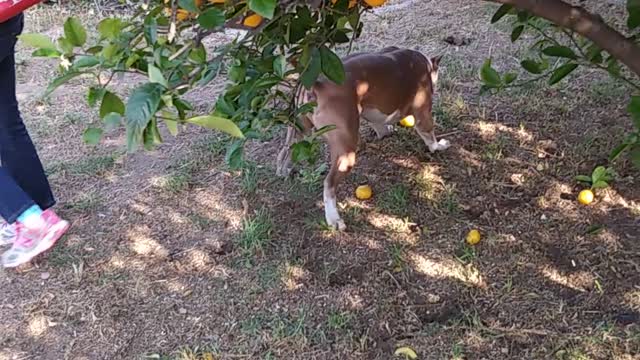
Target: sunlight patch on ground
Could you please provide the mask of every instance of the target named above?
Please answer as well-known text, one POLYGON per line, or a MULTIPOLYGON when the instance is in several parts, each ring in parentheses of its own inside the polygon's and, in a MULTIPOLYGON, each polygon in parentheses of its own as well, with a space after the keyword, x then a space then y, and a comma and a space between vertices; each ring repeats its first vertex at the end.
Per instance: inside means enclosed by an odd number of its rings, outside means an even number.
MULTIPOLYGON (((203 213, 207 213, 211 218, 220 219, 225 219, 229 225, 236 229, 241 227, 243 216, 243 211, 240 209, 234 209, 229 206, 227 201, 220 194, 207 190, 197 192, 194 198, 196 204, 203 208, 203 213)), ((240 205, 240 200, 236 204, 240 205)), ((224 190, 219 188, 220 192, 224 190)))
POLYGON ((34 315, 29 321, 28 327, 30 336, 39 337, 45 334, 48 328, 48 320, 46 316, 42 315, 34 315))
POLYGON ((630 307, 636 311, 640 311, 640 290, 636 290, 628 292, 627 292, 624 296, 625 301, 630 307))
POLYGON ((149 232, 151 231, 146 227, 142 227, 140 226, 126 232, 130 242, 130 249, 137 254, 149 257, 158 257, 163 258, 168 256, 168 250, 162 245, 152 238, 151 239, 149 232))
POLYGON ((577 291, 584 292, 588 291, 585 288, 591 287, 596 279, 594 275, 588 272, 583 271, 574 273, 572 273, 570 277, 560 272, 556 269, 547 265, 546 265, 540 269, 540 273, 549 280, 565 287, 567 287, 577 291))
POLYGON ((303 281, 307 278, 307 274, 305 269, 297 265, 293 265, 288 263, 285 266, 285 270, 281 278, 281 280, 285 286, 287 290, 292 291, 300 288, 304 286, 303 281))
POLYGON ((453 260, 433 260, 419 254, 411 253, 407 258, 414 264, 414 268, 418 271, 428 276, 438 279, 444 279, 451 278, 456 279, 468 285, 486 289, 486 283, 482 275, 472 264, 464 265, 453 260))

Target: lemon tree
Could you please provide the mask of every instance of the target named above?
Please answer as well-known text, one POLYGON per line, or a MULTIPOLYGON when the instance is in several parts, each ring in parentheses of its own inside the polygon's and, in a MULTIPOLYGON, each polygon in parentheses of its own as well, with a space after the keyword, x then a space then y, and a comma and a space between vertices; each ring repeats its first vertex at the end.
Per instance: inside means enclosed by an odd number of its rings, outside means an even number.
POLYGON ((578 68, 587 68, 608 73, 611 77, 630 90, 628 112, 634 128, 610 154, 609 160, 614 161, 625 152, 629 153, 634 164, 640 168, 640 0, 626 0, 626 35, 616 30, 596 14, 592 14, 583 8, 574 6, 564 1, 546 0, 496 0, 502 4, 490 19, 492 23, 509 21, 512 28, 510 38, 513 43, 520 40, 524 35, 535 38, 529 52, 522 57, 520 65, 529 75, 522 79, 514 72, 501 73, 492 66, 492 59, 486 59, 480 70, 483 92, 494 92, 545 80, 550 87, 568 79, 578 68))
MULTIPOLYGON (((272 128, 281 124, 295 125, 296 115, 313 110, 313 104, 299 104, 294 101, 297 90, 311 87, 320 75, 338 83, 344 82, 345 73, 340 59, 333 49, 342 43, 346 46, 362 33, 361 17, 364 11, 384 2, 343 0, 330 1, 222 0, 153 0, 134 3, 136 12, 129 16, 116 16, 102 20, 94 31, 86 29, 78 19, 71 17, 64 24, 64 34, 56 40, 39 34, 23 34, 20 40, 36 49, 33 55, 60 59, 60 75, 51 82, 47 95, 71 79, 82 77, 89 80, 86 97, 88 104, 96 109, 102 121, 101 125, 88 128, 84 134, 85 142, 97 144, 105 130, 124 126, 126 130, 128 148, 133 151, 140 147, 151 149, 163 140, 158 128, 162 122, 172 135, 178 134, 186 123, 223 131, 239 139, 229 146, 227 160, 238 165, 242 154, 242 144, 246 139, 261 138, 272 128), (215 105, 207 114, 195 114, 193 105, 185 99, 185 94, 196 87, 206 85, 221 75, 227 78, 227 87, 214 101, 215 105), (132 73, 140 82, 126 98, 112 89, 113 78, 132 73), (205 38, 226 29, 242 30, 234 40, 211 48, 203 44, 205 38), (97 32, 95 38, 86 34, 97 32)), ((298 144, 297 153, 309 153, 312 142, 298 144)))
MULTIPOLYGON (((128 148, 132 151, 141 146, 149 150, 163 141, 157 126, 164 122, 171 134, 177 134, 184 124, 190 123, 226 132, 239 138, 229 146, 227 161, 239 164, 244 139, 263 137, 272 127, 284 124, 296 126, 295 119, 302 113, 311 111, 314 104, 296 103, 296 91, 302 87, 310 88, 320 75, 338 83, 344 82, 345 74, 341 61, 334 50, 337 46, 349 44, 363 32, 362 15, 365 10, 385 4, 385 0, 132 0, 133 11, 128 15, 115 16, 101 21, 95 30, 87 30, 79 20, 71 17, 64 24, 64 35, 55 40, 39 34, 23 34, 22 41, 36 49, 33 55, 60 58, 60 75, 50 82, 49 93, 69 80, 80 77, 93 80, 87 88, 87 101, 100 115, 102 125, 85 130, 84 139, 89 143, 98 143, 105 129, 126 127, 128 148), (226 77, 228 85, 208 114, 196 114, 184 95, 189 91, 206 84, 221 75, 226 77), (137 74, 142 82, 125 98, 111 89, 112 78, 124 74, 137 74), (205 37, 231 28, 247 30, 232 41, 210 48, 203 46, 205 37)), ((635 163, 640 164, 640 0, 626 0, 626 28, 624 34, 608 24, 599 16, 563 0, 486 0, 502 4, 492 17, 491 22, 510 21, 512 25, 511 41, 518 41, 525 33, 538 39, 521 61, 522 68, 531 75, 520 79, 515 72, 500 73, 489 58, 481 67, 480 76, 485 93, 502 90, 536 81, 546 81, 552 86, 568 78, 578 68, 585 67, 605 71, 631 89, 628 111, 635 128, 610 155, 612 161, 627 151, 635 163)), ((313 135, 294 147, 294 159, 307 159, 318 151, 313 135)))

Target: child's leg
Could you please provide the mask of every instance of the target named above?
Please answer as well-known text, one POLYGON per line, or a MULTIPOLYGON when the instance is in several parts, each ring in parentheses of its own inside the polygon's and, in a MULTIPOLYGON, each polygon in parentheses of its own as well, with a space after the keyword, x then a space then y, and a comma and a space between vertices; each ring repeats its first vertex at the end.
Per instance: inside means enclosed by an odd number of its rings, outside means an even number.
POLYGON ((13 209, 3 209, 4 206, 0 206, 0 214, 10 223, 15 220, 15 212, 23 211, 34 202, 42 208, 46 209, 54 205, 55 201, 38 155, 20 115, 15 93, 16 89, 16 83, 14 53, 16 38, 22 29, 22 17, 17 17, 2 25, 8 27, 6 32, 0 34, 0 155, 1 167, 5 172, 0 179, 0 201, 14 203, 19 202, 21 206, 13 205, 13 209), (4 185, 11 186, 7 181, 7 176, 13 179, 13 183, 17 184, 22 190, 22 194, 12 195, 13 186, 8 189, 4 185), (24 193, 28 194, 29 201, 25 200, 24 193), (7 214, 8 210, 12 214, 7 214))

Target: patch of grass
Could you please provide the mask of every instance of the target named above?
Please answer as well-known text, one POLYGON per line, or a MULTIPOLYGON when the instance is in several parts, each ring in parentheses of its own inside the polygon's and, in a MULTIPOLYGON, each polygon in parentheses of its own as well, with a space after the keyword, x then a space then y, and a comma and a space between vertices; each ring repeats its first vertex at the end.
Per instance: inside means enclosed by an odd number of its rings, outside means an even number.
POLYGON ((452 360, 463 360, 464 358, 464 349, 463 344, 458 342, 453 345, 451 353, 452 357, 452 360))
POLYGON ((187 216, 187 217, 192 224, 199 230, 201 231, 206 229, 210 227, 217 222, 214 220, 205 216, 196 213, 192 213, 187 216))
POLYGON ((259 335, 264 326, 264 318, 259 314, 257 315, 253 315, 249 318, 241 321, 240 326, 241 332, 247 335, 254 337, 259 335))
POLYGON ((65 162, 55 163, 47 167, 45 173, 49 176, 62 172, 66 172, 74 176, 90 176, 103 174, 111 170, 115 167, 117 158, 120 154, 112 154, 106 155, 90 156, 74 162, 65 162))
POLYGON ((560 360, 591 360, 591 358, 584 352, 580 349, 576 348, 568 348, 570 349, 565 349, 557 351, 555 354, 555 359, 560 360))
POLYGON ((279 264, 273 264, 269 263, 262 266, 258 269, 258 280, 259 284, 262 289, 267 289, 273 287, 279 280, 281 276, 281 269, 279 264))
POLYGON ((253 195, 256 193, 258 186, 258 176, 256 164, 252 162, 246 162, 242 168, 242 172, 241 187, 243 192, 248 195, 253 195))
POLYGON ((77 210, 84 213, 94 211, 101 206, 102 202, 102 198, 97 194, 92 192, 90 193, 85 193, 76 198, 71 201, 64 204, 64 209, 70 209, 77 210))
POLYGON ((488 160, 492 161, 496 161, 502 159, 504 155, 503 153, 505 148, 507 144, 507 138, 500 135, 493 141, 486 145, 483 157, 488 160))
POLYGON ((300 174, 299 179, 300 183, 304 185, 308 191, 315 191, 320 188, 324 180, 327 169, 327 163, 323 163, 315 167, 305 167, 300 170, 300 174))
POLYGON ((474 247, 466 244, 464 244, 461 249, 457 252, 456 259, 463 264, 468 264, 472 262, 476 259, 476 251, 474 247))
POLYGON ((47 255, 48 266, 55 267, 62 267, 70 265, 77 263, 81 261, 81 257, 78 255, 79 247, 78 245, 71 246, 58 242, 47 255))
POLYGON ((353 315, 348 312, 343 312, 338 311, 330 313, 327 319, 327 325, 331 330, 336 331, 344 330, 350 328, 351 324, 353 320, 353 315))
POLYGON ((383 210, 391 213, 397 215, 403 215, 407 213, 407 209, 409 201, 409 191, 407 187, 403 184, 396 184, 382 194, 378 202, 378 206, 383 210))
POLYGON ((392 263, 392 267, 395 269, 399 269, 401 270, 404 266, 406 262, 405 259, 405 251, 403 247, 397 244, 393 244, 390 248, 389 250, 391 258, 392 263))
POLYGON ((282 340, 294 338, 299 338, 306 339, 307 329, 307 321, 308 313, 306 309, 302 308, 298 310, 298 314, 294 316, 290 314, 275 314, 268 325, 272 336, 275 340, 282 340))
POLYGON ((433 175, 426 166, 423 170, 418 173, 415 177, 416 188, 418 191, 418 196, 426 200, 433 201, 436 197, 436 181, 433 175))
POLYGON ((168 174, 163 177, 161 184, 162 189, 171 193, 176 194, 186 190, 191 186, 192 182, 192 175, 191 170, 187 167, 182 167, 184 168, 177 169, 168 174))
POLYGON ((243 221, 242 229, 238 241, 239 245, 245 252, 253 254, 261 252, 264 248, 271 240, 271 236, 273 229, 273 221, 269 212, 264 208, 259 210, 250 218, 243 221))
POLYGON ((442 196, 440 200, 440 207, 449 214, 452 215, 459 213, 460 209, 460 205, 459 203, 455 185, 450 185, 444 184, 443 189, 442 196))

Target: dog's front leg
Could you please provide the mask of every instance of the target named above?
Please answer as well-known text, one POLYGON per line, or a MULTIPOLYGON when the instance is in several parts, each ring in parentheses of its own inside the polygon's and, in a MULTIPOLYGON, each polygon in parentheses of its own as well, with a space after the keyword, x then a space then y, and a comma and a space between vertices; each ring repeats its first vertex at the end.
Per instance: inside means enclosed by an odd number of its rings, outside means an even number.
POLYGON ((332 163, 328 174, 324 182, 324 187, 323 198, 325 210, 325 218, 328 225, 341 231, 346 230, 346 226, 339 214, 337 204, 336 191, 337 187, 349 173, 355 164, 356 156, 355 149, 350 151, 341 151, 337 155, 336 146, 329 141, 332 154, 332 163))
POLYGON ((442 151, 447 149, 450 147, 450 143, 448 140, 444 139, 437 140, 434 130, 427 133, 423 133, 419 131, 417 131, 431 152, 442 151))

